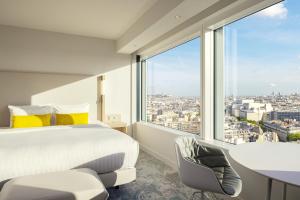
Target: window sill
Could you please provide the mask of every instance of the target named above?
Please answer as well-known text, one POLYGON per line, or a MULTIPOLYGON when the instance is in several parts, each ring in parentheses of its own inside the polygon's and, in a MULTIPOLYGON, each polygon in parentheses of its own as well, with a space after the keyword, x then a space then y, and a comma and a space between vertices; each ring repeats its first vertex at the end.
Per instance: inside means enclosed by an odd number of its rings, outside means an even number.
POLYGON ((153 128, 166 132, 168 132, 168 133, 180 136, 185 136, 183 135, 189 136, 194 135, 194 134, 178 130, 162 126, 147 122, 141 121, 139 122, 137 122, 137 124, 153 128))
POLYGON ((167 134, 171 134, 179 137, 180 136, 195 136, 201 144, 210 146, 215 147, 222 148, 223 150, 227 150, 227 151, 235 147, 236 145, 224 142, 217 140, 205 140, 201 139, 199 135, 197 135, 190 133, 177 130, 161 126, 146 122, 142 121, 136 123, 139 125, 144 126, 159 130, 163 133, 167 134))

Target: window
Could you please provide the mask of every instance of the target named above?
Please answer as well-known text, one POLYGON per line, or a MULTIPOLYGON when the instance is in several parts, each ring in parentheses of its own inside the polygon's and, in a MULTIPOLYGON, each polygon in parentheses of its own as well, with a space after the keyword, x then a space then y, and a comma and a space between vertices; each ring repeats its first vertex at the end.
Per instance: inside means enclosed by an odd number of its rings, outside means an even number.
POLYGON ((200 37, 192 40, 174 48, 155 56, 145 60, 142 63, 143 67, 142 84, 144 96, 142 103, 143 115, 144 120, 151 123, 162 126, 196 134, 200 133, 201 118, 200 113, 200 37))
POLYGON ((300 44, 299 36, 300 32, 300 20, 299 16, 300 2, 296 0, 289 0, 272 6, 252 15, 218 29, 214 31, 215 39, 215 105, 216 109, 215 116, 215 138, 232 143, 239 143, 261 141, 292 141, 300 139, 300 44))

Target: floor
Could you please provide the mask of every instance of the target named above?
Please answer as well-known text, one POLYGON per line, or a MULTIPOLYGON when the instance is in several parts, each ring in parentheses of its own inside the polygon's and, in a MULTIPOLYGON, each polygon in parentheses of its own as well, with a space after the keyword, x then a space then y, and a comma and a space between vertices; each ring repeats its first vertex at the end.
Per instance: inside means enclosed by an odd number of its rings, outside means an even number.
MULTIPOLYGON (((108 190, 110 194, 110 200, 183 200, 190 199, 194 191, 196 191, 183 185, 180 181, 178 175, 174 170, 157 159, 146 153, 141 150, 139 157, 137 165, 137 179, 136 181, 122 186, 118 189, 112 188, 108 190)), ((217 200, 226 199, 226 198, 219 196, 216 198, 211 194, 207 193, 205 199, 208 200, 212 199, 217 200)), ((196 197, 195 200, 199 200, 201 199, 196 197)))

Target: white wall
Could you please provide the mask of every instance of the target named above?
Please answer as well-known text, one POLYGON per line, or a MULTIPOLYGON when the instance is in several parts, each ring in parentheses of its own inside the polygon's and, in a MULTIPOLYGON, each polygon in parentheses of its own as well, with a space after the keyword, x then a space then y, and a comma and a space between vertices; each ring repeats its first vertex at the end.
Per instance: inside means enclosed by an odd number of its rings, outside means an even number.
MULTIPOLYGON (((40 104, 48 104, 69 105, 76 104, 89 103, 90 107, 89 118, 94 121, 97 120, 97 103, 96 105, 97 97, 97 78, 94 76, 90 77, 87 77, 80 80, 51 89, 40 93, 33 94, 31 97, 31 104, 37 105, 40 104)), ((69 77, 69 75, 65 75, 65 77, 69 77)))
MULTIPOLYGON (((18 105, 24 105, 31 104, 32 100, 36 103, 49 103, 56 100, 55 98, 50 99, 46 102, 47 101, 37 101, 34 96, 41 93, 58 88, 71 83, 79 81, 88 77, 87 76, 81 75, 52 74, 34 73, 11 72, 0 72, 0 126, 9 126, 9 112, 7 107, 9 104, 18 105)), ((61 98, 58 95, 57 100, 61 98)))
POLYGON ((130 124, 131 120, 131 68, 132 67, 129 66, 114 70, 107 73, 106 74, 104 84, 104 92, 106 100, 105 99, 106 111, 106 115, 115 114, 121 114, 121 118, 123 122, 130 124))
MULTIPOLYGON (((16 105, 41 104, 71 104, 90 103, 90 119, 94 120, 97 119, 97 76, 76 75, 64 74, 37 73, 13 72, 2 72, 0 74, 0 126, 9 126, 9 112, 7 107, 9 104, 16 105)), ((110 72, 105 73, 106 79, 104 86, 104 91, 106 98, 106 114, 120 114, 123 121, 129 125, 131 121, 130 102, 131 99, 130 94, 131 89, 130 80, 130 65, 110 72)))
POLYGON ((121 114, 123 120, 129 124, 130 123, 131 81, 131 56, 127 55, 117 54, 115 50, 115 41, 50 32, 33 30, 0 25, 0 126, 9 126, 9 115, 7 107, 10 104, 22 105, 29 104, 75 104, 87 102, 91 105, 90 113, 91 119, 96 119, 97 113, 97 76, 101 74, 106 74, 106 79, 104 86, 104 90, 106 97, 106 114, 121 114))
MULTIPOLYGON (((33 95, 31 99, 31 104, 45 104, 49 103, 56 104, 71 104, 90 103, 90 120, 97 120, 97 76, 91 76, 62 86, 33 95)), ((131 121, 130 114, 130 90, 131 92, 130 83, 130 66, 128 66, 105 73, 104 89, 105 99, 105 111, 106 115, 115 114, 121 115, 122 121, 127 123, 129 125, 131 121)))
POLYGON ((117 54, 115 48, 115 41, 103 39, 73 35, 64 34, 52 32, 34 30, 0 25, 0 70, 4 71, 25 71, 44 72, 82 74, 95 75, 123 67, 129 65, 131 56, 122 54, 117 54))
MULTIPOLYGON (((176 158, 174 146, 174 142, 175 138, 182 135, 189 134, 178 131, 141 122, 135 124, 135 130, 134 134, 139 142, 142 149, 147 152, 168 164, 169 165, 174 168, 177 168, 176 163, 176 158)), ((230 162, 237 171, 241 177, 243 182, 243 188, 241 196, 244 200, 261 200, 265 199, 266 192, 267 186, 267 179, 241 166, 229 158, 230 162)), ((282 183, 276 182, 273 182, 272 195, 272 200, 282 200, 282 188, 283 190, 282 183)), ((287 200, 295 200, 300 199, 300 189, 292 186, 287 186, 287 200)), ((203 144, 210 145, 220 147, 226 149, 230 148, 230 145, 219 142, 206 142, 203 144)))

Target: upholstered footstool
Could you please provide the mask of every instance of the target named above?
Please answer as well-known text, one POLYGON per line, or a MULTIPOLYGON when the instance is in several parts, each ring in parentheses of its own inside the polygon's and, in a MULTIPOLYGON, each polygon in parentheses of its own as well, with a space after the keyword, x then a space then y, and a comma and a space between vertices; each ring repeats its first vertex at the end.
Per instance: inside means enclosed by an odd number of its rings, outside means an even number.
POLYGON ((92 170, 83 168, 85 169, 79 169, 56 172, 22 177, 16 178, 9 181, 4 185, 0 193, 0 200, 106 200, 108 197, 108 193, 105 188, 98 176, 96 172, 92 170))

